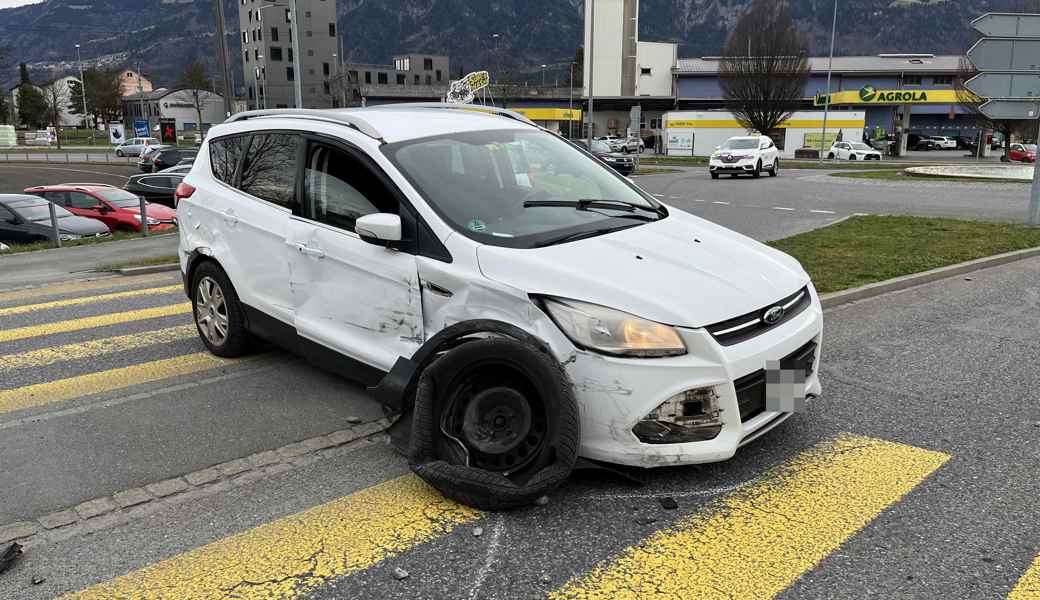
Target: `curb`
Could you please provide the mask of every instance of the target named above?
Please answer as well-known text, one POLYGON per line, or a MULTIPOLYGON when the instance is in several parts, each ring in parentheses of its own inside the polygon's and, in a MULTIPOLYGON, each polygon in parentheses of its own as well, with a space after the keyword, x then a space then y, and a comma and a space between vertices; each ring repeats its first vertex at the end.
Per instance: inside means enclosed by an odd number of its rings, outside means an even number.
POLYGON ((820 299, 823 309, 831 308, 896 291, 979 270, 997 266, 1033 257, 1040 256, 1040 246, 982 258, 938 268, 923 272, 895 278, 850 289, 821 295, 820 299))
POLYGON ((36 545, 100 530, 165 508, 169 506, 243 485, 299 467, 306 466, 328 456, 351 450, 359 443, 376 441, 390 423, 387 419, 379 419, 323 435, 214 465, 201 470, 94 499, 26 521, 0 525, 0 545, 15 541, 24 546, 36 545))
POLYGON ((147 274, 165 272, 178 271, 181 266, 177 263, 169 263, 165 264, 138 267, 134 267, 115 269, 114 272, 125 276, 147 274))

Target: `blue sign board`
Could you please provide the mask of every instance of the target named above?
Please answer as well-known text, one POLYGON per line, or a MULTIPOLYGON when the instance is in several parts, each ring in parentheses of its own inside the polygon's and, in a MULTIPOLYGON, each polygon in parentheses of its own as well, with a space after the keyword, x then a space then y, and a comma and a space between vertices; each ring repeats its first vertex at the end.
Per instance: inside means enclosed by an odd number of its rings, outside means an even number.
POLYGON ((134 119, 134 137, 149 137, 148 125, 148 121, 144 119, 134 119))

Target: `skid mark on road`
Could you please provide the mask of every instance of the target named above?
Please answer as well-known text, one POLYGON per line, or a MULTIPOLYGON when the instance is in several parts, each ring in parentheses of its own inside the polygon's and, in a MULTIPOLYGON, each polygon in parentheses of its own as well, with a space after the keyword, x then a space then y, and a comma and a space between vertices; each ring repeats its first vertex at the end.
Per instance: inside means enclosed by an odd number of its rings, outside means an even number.
POLYGON ((41 303, 0 308, 0 317, 56 308, 92 304, 124 299, 183 291, 183 285, 174 285, 125 291, 82 297, 57 300, 41 303))
POLYGON ((846 435, 806 452, 778 468, 764 480, 724 498, 710 514, 690 516, 579 577, 549 596, 555 599, 599 599, 663 597, 678 598, 773 598, 946 462, 948 455, 871 438, 846 435))
POLYGON ((60 362, 93 357, 138 349, 154 345, 194 338, 198 334, 195 325, 184 325, 120 336, 52 347, 16 354, 0 355, 0 373, 17 369, 46 366, 60 362))
POLYGON ((0 329, 0 343, 5 342, 60 333, 65 333, 96 328, 142 320, 191 313, 193 306, 189 303, 178 304, 114 313, 37 325, 8 329, 0 329))
POLYGON ((446 499, 413 475, 407 475, 374 486, 334 501, 215 542, 76 593, 63 596, 68 600, 96 600, 117 598, 182 599, 205 600, 232 597, 242 599, 300 597, 331 579, 359 572, 415 546, 449 533, 459 525, 479 519, 484 514, 446 499))

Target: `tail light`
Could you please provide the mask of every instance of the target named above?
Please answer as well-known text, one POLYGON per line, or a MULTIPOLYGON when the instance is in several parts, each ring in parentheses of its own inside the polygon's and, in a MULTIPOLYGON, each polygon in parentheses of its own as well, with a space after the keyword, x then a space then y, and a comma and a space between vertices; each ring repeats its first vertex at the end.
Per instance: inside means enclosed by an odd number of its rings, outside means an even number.
POLYGON ((196 189, 192 186, 182 181, 182 182, 177 185, 174 195, 175 206, 177 206, 182 198, 190 198, 196 189))

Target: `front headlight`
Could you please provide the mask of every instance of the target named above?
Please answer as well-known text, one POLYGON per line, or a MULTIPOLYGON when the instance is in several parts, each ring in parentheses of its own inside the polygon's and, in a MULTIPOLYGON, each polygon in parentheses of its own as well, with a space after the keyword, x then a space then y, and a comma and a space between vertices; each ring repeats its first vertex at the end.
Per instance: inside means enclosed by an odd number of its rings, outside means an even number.
MULTIPOLYGON (((151 217, 147 217, 147 225, 155 225, 160 224, 160 221, 151 217)), ((141 221, 141 215, 136 213, 132 215, 136 220, 141 221)))
POLYGON ((83 236, 75 234, 63 233, 58 236, 61 241, 68 241, 80 239, 83 236))
POLYGON ((571 341, 580 347, 611 355, 631 357, 658 357, 682 355, 686 353, 686 347, 673 327, 643 319, 624 312, 589 303, 559 298, 545 298, 544 304, 553 320, 571 341))

